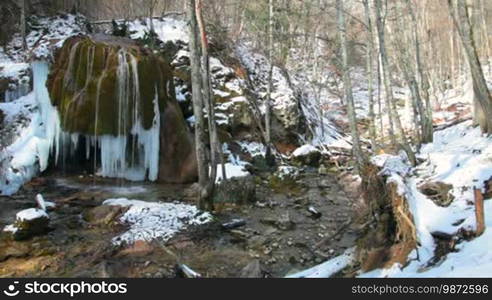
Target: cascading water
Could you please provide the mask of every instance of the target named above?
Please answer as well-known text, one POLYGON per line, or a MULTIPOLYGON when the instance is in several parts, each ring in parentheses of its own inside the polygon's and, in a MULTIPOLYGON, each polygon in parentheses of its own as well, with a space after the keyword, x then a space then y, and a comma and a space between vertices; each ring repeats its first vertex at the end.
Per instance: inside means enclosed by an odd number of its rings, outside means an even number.
MULTIPOLYGON (((82 146, 81 137, 85 138, 85 153, 86 159, 90 159, 91 149, 94 154, 94 164, 100 162, 100 168, 97 174, 103 177, 120 178, 136 181, 147 180, 154 181, 158 179, 159 163, 159 154, 160 114, 157 88, 155 88, 155 96, 153 100, 154 110, 154 117, 150 129, 144 129, 139 112, 140 99, 139 76, 137 60, 133 55, 122 48, 118 52, 117 81, 116 88, 117 102, 116 115, 110 116, 100 116, 101 88, 102 82, 106 75, 104 71, 97 83, 97 95, 94 120, 94 135, 63 132, 62 144, 68 157, 74 154, 78 148, 82 146), (117 118, 117 135, 98 134, 99 118, 117 118)), ((87 70, 87 84, 93 74, 92 70, 93 66, 89 64, 87 70)), ((88 50, 89 56, 87 61, 93 61, 94 50, 88 50)), ((70 59, 75 59, 74 51, 75 45, 70 54, 70 59)), ((64 84, 70 84, 70 80, 65 75, 64 84)), ((69 62, 69 71, 73 71, 73 62, 69 62)))

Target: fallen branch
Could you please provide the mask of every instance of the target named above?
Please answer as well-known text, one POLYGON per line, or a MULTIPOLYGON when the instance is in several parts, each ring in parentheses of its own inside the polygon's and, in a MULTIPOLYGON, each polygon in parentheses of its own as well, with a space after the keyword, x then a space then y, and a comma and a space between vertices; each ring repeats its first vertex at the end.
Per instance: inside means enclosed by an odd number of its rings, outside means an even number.
POLYGON ((467 121, 472 120, 472 117, 468 117, 463 119, 458 119, 449 123, 441 125, 435 126, 434 127, 434 131, 440 131, 456 125, 467 121))

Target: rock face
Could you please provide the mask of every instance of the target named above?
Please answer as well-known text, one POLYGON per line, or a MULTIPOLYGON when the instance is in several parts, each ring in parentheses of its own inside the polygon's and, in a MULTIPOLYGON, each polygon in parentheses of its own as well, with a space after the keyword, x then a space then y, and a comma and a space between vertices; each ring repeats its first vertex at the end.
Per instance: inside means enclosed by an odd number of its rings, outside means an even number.
POLYGON ((52 103, 58 109, 62 131, 71 135, 74 148, 81 147, 80 139, 73 136, 83 136, 87 156, 95 152, 95 158, 100 160, 103 177, 118 177, 122 174, 141 174, 133 178, 128 178, 135 175, 121 176, 129 179, 141 179, 158 180, 164 182, 187 182, 195 180, 197 174, 193 143, 181 111, 177 103, 171 70, 166 60, 128 39, 102 36, 79 36, 68 39, 58 53, 47 83, 52 103))

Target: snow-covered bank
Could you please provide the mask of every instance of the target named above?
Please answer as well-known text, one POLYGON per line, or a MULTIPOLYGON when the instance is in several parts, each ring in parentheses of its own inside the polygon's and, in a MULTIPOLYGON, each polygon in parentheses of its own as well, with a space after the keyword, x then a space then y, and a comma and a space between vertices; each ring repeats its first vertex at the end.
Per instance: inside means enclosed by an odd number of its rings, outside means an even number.
POLYGON ((120 219, 120 222, 129 226, 127 231, 113 239, 114 245, 131 244, 139 240, 150 241, 157 239, 165 242, 171 238, 177 233, 193 225, 201 225, 211 221, 212 217, 209 213, 201 212, 194 206, 182 204, 150 202, 136 200, 129 200, 124 197, 119 199, 109 199, 104 201, 104 205, 128 207, 128 209, 120 219))
POLYGON ((484 182, 492 178, 492 138, 481 134, 480 129, 471 127, 471 120, 434 133, 434 143, 424 145, 419 157, 425 161, 414 170, 412 175, 406 177, 399 168, 395 167, 394 161, 399 159, 394 157, 385 160, 381 160, 391 180, 398 184, 400 193, 404 195, 408 201, 417 231, 419 246, 409 256, 410 262, 408 266, 395 265, 389 269, 377 270, 361 275, 362 277, 473 277, 492 276, 492 255, 488 252, 491 246, 492 230, 492 205, 491 201, 485 201, 485 215, 487 229, 483 235, 469 242, 463 241, 456 248, 456 252, 450 253, 436 265, 431 265, 430 260, 434 258, 434 253, 436 246, 432 234, 441 233, 452 235, 457 234, 460 230, 475 231, 476 225, 473 190, 475 188, 484 189, 484 182), (447 207, 439 206, 419 190, 420 185, 430 182, 440 182, 452 185, 451 193, 455 200, 447 207), (392 159, 394 165, 389 165, 392 159))
MULTIPOLYGON (((473 189, 478 188, 484 192, 484 182, 492 179, 492 138, 482 134, 479 128, 473 127, 471 121, 467 121, 434 133, 434 143, 424 145, 418 156, 424 161, 415 168, 411 168, 404 154, 398 155, 381 154, 372 158, 372 162, 381 168, 380 174, 387 177, 387 182, 397 184, 399 194, 407 200, 416 230, 418 247, 409 254, 407 265, 396 264, 386 269, 380 269, 358 274, 361 277, 492 277, 492 255, 490 251, 492 244, 492 202, 487 198, 484 205, 486 230, 482 235, 469 241, 461 240, 451 252, 442 257, 436 257, 435 253, 437 246, 434 236, 439 235, 457 236, 461 232, 476 232, 476 220, 473 189), (430 182, 438 182, 451 185, 450 194, 454 200, 447 206, 437 203, 420 191, 421 186, 430 182)), ((327 277, 340 270, 338 266, 347 266, 343 257, 337 257, 313 268, 294 275, 294 277, 307 277, 318 276, 327 277)))
POLYGON ((26 96, 12 102, 0 104, 0 108, 7 113, 7 118, 13 118, 21 114, 29 122, 28 125, 20 130, 14 142, 3 150, 0 157, 3 166, 0 175, 0 194, 5 195, 10 195, 16 192, 23 184, 34 176, 40 171, 47 169, 49 156, 52 151, 59 152, 59 146, 60 126, 58 113, 51 103, 45 83, 48 75, 48 63, 37 61, 32 64, 34 87, 34 91, 26 96))

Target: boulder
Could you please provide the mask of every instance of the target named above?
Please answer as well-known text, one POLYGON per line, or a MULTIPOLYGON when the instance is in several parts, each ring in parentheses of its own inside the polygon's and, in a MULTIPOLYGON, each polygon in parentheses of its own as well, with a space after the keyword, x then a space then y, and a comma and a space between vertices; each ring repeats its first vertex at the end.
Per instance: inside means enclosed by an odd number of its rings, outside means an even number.
POLYGON ((15 222, 11 225, 6 226, 3 231, 8 235, 12 237, 16 241, 26 240, 34 236, 41 235, 45 233, 49 230, 49 217, 47 213, 43 210, 35 208, 30 208, 17 213, 15 222))
POLYGON ((83 216, 84 220, 93 225, 110 225, 117 222, 118 217, 122 215, 128 208, 117 206, 103 205, 84 211, 83 216))
POLYGON ((292 159, 295 164, 300 166, 305 165, 314 167, 318 167, 320 163, 321 156, 321 152, 315 147, 311 145, 307 144, 300 147, 295 150, 292 155, 292 159))
POLYGON ((454 199, 454 197, 451 192, 453 186, 449 184, 446 184, 442 182, 429 182, 422 185, 418 187, 421 193, 429 197, 433 202, 442 207, 446 207, 450 205, 454 199))
POLYGON ((265 272, 262 270, 260 262, 258 259, 256 259, 252 261, 242 269, 239 278, 261 278, 265 277, 265 272))
POLYGON ((214 200, 215 203, 232 203, 243 204, 254 203, 256 199, 256 185, 253 177, 249 176, 243 177, 232 178, 226 181, 221 182, 215 189, 214 200))
POLYGON ((160 182, 179 183, 196 181, 197 168, 192 137, 176 99, 173 74, 168 61, 162 56, 156 55, 149 49, 143 47, 129 39, 95 35, 73 37, 67 40, 57 54, 47 84, 52 104, 58 108, 62 130, 71 134, 78 134, 88 137, 126 137, 126 152, 137 158, 141 155, 150 156, 152 151, 159 148, 159 168, 157 177, 160 182), (152 131, 158 128, 159 138, 157 145, 152 131), (150 144, 154 145, 150 152, 146 147, 150 144))

